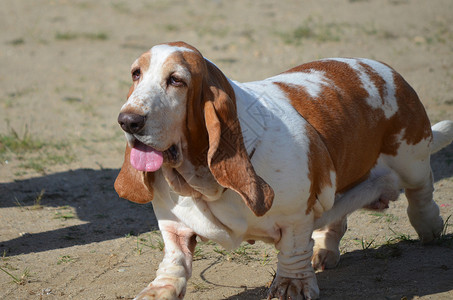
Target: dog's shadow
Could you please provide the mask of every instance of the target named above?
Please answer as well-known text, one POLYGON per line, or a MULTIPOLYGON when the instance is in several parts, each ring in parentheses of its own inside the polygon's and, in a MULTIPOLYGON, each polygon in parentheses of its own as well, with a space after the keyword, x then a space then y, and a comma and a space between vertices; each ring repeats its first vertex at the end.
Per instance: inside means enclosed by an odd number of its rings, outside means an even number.
POLYGON ((384 245, 374 249, 358 250, 342 254, 340 264, 334 269, 318 273, 318 281, 323 295, 322 299, 361 299, 365 298, 372 299, 412 299, 423 296, 434 295, 453 290, 453 234, 443 236, 441 240, 432 245, 423 245, 418 241, 401 241, 397 243, 384 245))
MULTIPOLYGON (((371 299, 387 299, 391 300, 410 299, 415 299, 422 296, 436 295, 453 290, 453 235, 449 234, 435 245, 422 246, 418 241, 401 241, 397 243, 382 246, 374 249, 358 250, 343 254, 339 264, 336 268, 322 271, 317 273, 318 284, 321 292, 321 299, 334 300, 343 299, 354 300, 371 299)), ((236 295, 226 298, 228 300, 242 300, 267 299, 268 288, 263 286, 246 290, 236 295)), ((438 299, 447 299, 446 294, 443 298, 440 294, 438 299)))
MULTIPOLYGON (((63 172, 30 179, 0 184, 0 208, 17 206, 23 211, 16 216, 25 219, 36 209, 36 199, 43 193, 39 204, 48 209, 53 209, 55 215, 46 217, 60 219, 62 228, 34 233, 26 233, 9 240, 0 242, 0 252, 9 255, 24 254, 74 246, 114 239, 130 234, 139 234, 157 228, 157 222, 153 212, 151 204, 139 205, 119 198, 113 188, 113 183, 119 170, 109 169, 100 170, 78 169, 78 170, 63 172), (64 221, 67 217, 79 219, 85 223, 66 227, 64 221), (69 207, 75 210, 75 214, 65 212, 65 207, 69 207)), ((49 220, 42 220, 34 225, 38 228, 44 226, 49 220)))
POLYGON ((434 179, 436 182, 442 179, 447 178, 453 177, 453 143, 436 153, 431 156, 431 167, 433 171, 434 179))

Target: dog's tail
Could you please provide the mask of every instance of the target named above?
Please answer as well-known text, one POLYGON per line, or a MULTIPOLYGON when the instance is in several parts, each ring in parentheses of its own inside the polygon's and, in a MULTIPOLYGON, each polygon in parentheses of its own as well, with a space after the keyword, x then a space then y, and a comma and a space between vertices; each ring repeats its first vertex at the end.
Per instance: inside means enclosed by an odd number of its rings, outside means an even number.
POLYGON ((431 154, 432 154, 438 151, 452 143, 453 139, 453 121, 445 120, 444 120, 432 126, 433 139, 431 144, 430 147, 431 154))

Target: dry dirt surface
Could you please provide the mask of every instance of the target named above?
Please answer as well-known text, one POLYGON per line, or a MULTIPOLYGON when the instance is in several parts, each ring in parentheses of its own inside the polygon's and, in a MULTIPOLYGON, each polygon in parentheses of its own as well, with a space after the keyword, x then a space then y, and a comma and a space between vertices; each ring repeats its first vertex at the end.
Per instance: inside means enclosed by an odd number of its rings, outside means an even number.
MULTIPOLYGON (((119 198, 113 189, 113 183, 122 162, 125 140, 116 120, 130 83, 129 67, 136 57, 156 43, 182 40, 194 45, 233 79, 241 81, 257 80, 276 74, 301 63, 327 57, 366 57, 381 60, 396 68, 417 91, 432 122, 453 118, 453 0, 415 0, 225 1, 221 0, 125 1, 14 0, 1 2, 0 21, 0 299, 131 299, 152 280, 163 255, 163 246, 151 205, 138 205, 119 198)), ((359 211, 350 216, 349 229, 341 244, 342 257, 338 268, 317 273, 322 299, 453 299, 453 217, 448 221, 441 240, 430 246, 421 246, 406 216, 406 199, 403 195, 384 212, 359 211)), ((193 276, 188 284, 186 299, 264 299, 276 266, 276 253, 272 245, 260 243, 253 245, 244 244, 236 251, 227 251, 213 243, 199 243, 196 250, 193 276)), ((436 191, 435 197, 445 221, 453 214, 453 144, 432 157, 436 191)))

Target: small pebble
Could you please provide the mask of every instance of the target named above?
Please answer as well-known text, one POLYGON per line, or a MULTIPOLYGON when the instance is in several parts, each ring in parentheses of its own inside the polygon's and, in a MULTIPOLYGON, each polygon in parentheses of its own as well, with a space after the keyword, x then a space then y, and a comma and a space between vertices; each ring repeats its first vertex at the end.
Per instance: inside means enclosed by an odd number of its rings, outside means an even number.
POLYGON ((420 36, 417 36, 413 38, 413 41, 418 44, 422 44, 426 43, 426 39, 424 37, 420 36))
POLYGON ((47 295, 51 294, 52 290, 51 288, 47 288, 42 290, 42 294, 45 295, 43 294, 47 295))

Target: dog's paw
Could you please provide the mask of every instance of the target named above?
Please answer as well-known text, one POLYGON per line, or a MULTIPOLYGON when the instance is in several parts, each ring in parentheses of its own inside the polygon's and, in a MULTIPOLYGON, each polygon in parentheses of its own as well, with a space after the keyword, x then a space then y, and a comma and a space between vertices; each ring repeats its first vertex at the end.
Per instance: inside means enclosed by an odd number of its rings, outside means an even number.
MULTIPOLYGON (((414 227, 419 236, 421 242, 426 245, 430 244, 437 240, 442 234, 444 228, 444 224, 443 219, 439 216, 434 215, 430 218, 426 218, 424 223, 420 222, 419 223, 411 221, 411 223, 414 227)), ((418 220, 422 220, 421 216, 418 220)))
POLYGON ((340 259, 340 253, 338 249, 334 250, 332 250, 321 248, 315 248, 313 252, 312 261, 312 265, 315 270, 319 270, 330 269, 336 267, 340 259))
POLYGON ((154 281, 151 283, 136 296, 133 300, 179 300, 184 298, 185 289, 180 290, 181 285, 177 278, 174 278, 163 280, 158 281, 154 281))
POLYGON ((389 203, 397 200, 401 192, 399 188, 399 180, 395 174, 391 173, 380 177, 376 179, 376 185, 380 187, 380 195, 378 199, 363 207, 366 209, 375 210, 383 210, 389 208, 389 203))
POLYGON ((174 300, 181 299, 184 297, 177 295, 176 291, 173 287, 169 286, 156 287, 148 286, 148 287, 141 291, 134 299, 135 300, 174 300))
POLYGON ((319 296, 319 289, 316 282, 315 278, 298 279, 282 277, 277 275, 272 284, 269 290, 268 300, 275 298, 286 300, 306 300, 317 299, 319 296))

